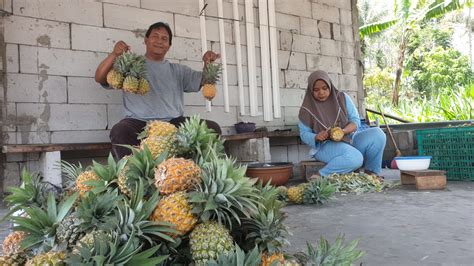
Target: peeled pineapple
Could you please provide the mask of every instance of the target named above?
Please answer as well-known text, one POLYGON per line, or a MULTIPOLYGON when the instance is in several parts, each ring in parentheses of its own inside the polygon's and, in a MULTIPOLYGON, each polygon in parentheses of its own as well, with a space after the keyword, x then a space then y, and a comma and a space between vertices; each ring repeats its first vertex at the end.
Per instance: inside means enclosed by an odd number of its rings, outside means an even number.
POLYGON ((192 208, 188 201, 186 197, 186 193, 182 192, 177 192, 161 199, 158 204, 151 216, 150 220, 157 222, 168 222, 174 225, 178 235, 183 235, 187 233, 192 230, 195 226, 197 222, 197 218, 191 212, 192 208))
POLYGON ((344 134, 343 130, 339 127, 334 127, 332 128, 331 128, 329 133, 331 140, 335 141, 337 142, 342 140, 344 136, 344 134))
POLYGON ((203 84, 202 93, 205 98, 210 101, 211 100, 216 96, 216 83, 219 79, 219 75, 221 74, 222 68, 222 64, 210 63, 208 64, 207 64, 203 72, 203 78, 202 76, 203 84))
POLYGON ((180 191, 184 191, 190 189, 201 181, 201 169, 191 160, 187 160, 183 158, 170 158, 160 164, 155 170, 155 185, 160 191, 160 193, 166 195, 180 191))

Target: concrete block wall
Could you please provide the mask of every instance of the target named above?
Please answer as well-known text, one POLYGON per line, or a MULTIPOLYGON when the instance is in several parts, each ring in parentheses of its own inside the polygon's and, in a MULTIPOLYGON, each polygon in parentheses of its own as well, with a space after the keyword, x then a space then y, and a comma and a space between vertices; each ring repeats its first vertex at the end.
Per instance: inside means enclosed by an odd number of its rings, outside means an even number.
MULTIPOLYGON (((198 1, 180 0, 73 0, 65 2, 61 0, 1 0, 0 4, 6 15, 1 18, 0 46, 2 59, 2 113, 2 144, 89 142, 107 142, 110 128, 123 117, 121 91, 103 90, 94 80, 95 69, 111 50, 118 40, 123 40, 129 44, 134 52, 144 53, 144 34, 149 25, 158 21, 168 22, 173 32, 173 44, 168 54, 169 60, 187 65, 197 70, 202 69, 198 1)), ((297 114, 303 97, 308 75, 314 70, 321 69, 328 71, 338 87, 351 95, 358 106, 362 106, 363 94, 359 64, 360 60, 356 0, 275 0, 277 21, 282 112, 283 117, 269 122, 263 122, 263 116, 253 117, 239 115, 236 61, 232 21, 225 21, 225 31, 230 107, 230 113, 224 113, 222 90, 214 100, 212 112, 206 112, 204 99, 200 94, 187 94, 185 98, 186 110, 185 115, 200 114, 203 118, 215 120, 223 127, 224 134, 234 133, 233 124, 243 120, 256 122, 258 127, 265 126, 270 129, 293 127, 297 124, 297 114)), ((307 149, 302 144, 278 145, 272 152, 277 158, 297 162, 307 149)), ((218 21, 210 16, 207 20, 207 32, 208 48, 220 52, 218 21)), ((29 155, 19 155, 20 159, 7 156, 3 164, 7 174, 6 179, 18 174, 21 162, 30 160, 29 155)), ((246 34, 244 20, 240 24, 244 73, 244 86, 248 86, 246 34)), ((259 32, 256 26, 255 31, 260 111, 262 106, 259 32)), ((224 17, 232 18, 232 0, 224 0, 224 17)), ((207 15, 217 16, 217 2, 212 0, 208 2, 207 15)), ((244 1, 239 0, 240 17, 245 18, 244 1)), ((254 0, 254 16, 258 23, 258 1, 254 0)))

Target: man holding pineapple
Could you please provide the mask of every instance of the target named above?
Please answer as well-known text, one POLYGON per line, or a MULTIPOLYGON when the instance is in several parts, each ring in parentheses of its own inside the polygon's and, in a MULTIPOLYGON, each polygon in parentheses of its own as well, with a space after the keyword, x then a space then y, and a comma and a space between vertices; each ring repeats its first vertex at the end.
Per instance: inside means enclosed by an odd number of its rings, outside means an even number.
MULTIPOLYGON (((166 121, 178 127, 185 121, 183 100, 185 92, 198 92, 204 82, 203 73, 183 65, 169 62, 165 57, 172 43, 172 33, 168 23, 158 22, 149 27, 144 40, 146 48, 145 58, 130 53, 130 47, 123 41, 118 41, 115 45, 113 51, 101 62, 96 71, 95 80, 107 89, 115 88, 124 90, 123 99, 125 114, 125 118, 112 127, 110 134, 110 138, 113 145, 114 158, 119 159, 132 152, 128 149, 115 144, 139 145, 138 134, 143 131, 148 121, 155 120, 166 121)), ((203 55, 204 69, 210 63, 219 58, 219 54, 208 51, 203 55)), ((206 120, 207 126, 221 135, 221 130, 218 124, 212 121, 206 120)))

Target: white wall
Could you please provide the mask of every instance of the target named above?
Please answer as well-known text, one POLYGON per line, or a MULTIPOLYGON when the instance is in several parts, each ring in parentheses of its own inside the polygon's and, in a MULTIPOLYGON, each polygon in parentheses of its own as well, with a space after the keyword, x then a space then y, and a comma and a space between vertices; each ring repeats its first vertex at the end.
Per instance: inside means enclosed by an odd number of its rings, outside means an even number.
MULTIPOLYGON (((121 98, 120 91, 105 91, 93 79, 96 67, 112 49, 116 41, 123 40, 132 46, 132 51, 144 53, 143 37, 148 25, 158 21, 164 21, 170 24, 174 35, 168 58, 196 69, 202 69, 198 9, 198 0, 104 0, 100 1, 84 0, 3 0, 3 9, 12 14, 2 18, 4 41, 3 45, 5 74, 3 81, 4 98, 3 110, 3 144, 87 142, 98 142, 107 141, 110 128, 122 118, 121 98)), ((358 67, 359 53, 358 38, 354 36, 353 20, 358 16, 352 10, 355 0, 276 0, 279 54, 282 118, 269 122, 263 122, 263 117, 239 116, 237 77, 232 21, 225 21, 230 107, 230 113, 224 113, 222 91, 218 91, 211 113, 206 113, 204 98, 199 94, 186 94, 186 115, 201 113, 203 118, 215 120, 223 127, 225 133, 233 133, 233 124, 241 120, 257 122, 257 126, 265 126, 271 129, 295 126, 308 75, 314 70, 323 69, 328 71, 339 89, 348 92, 359 106, 363 97, 358 67)), ((272 155, 281 159, 297 161, 304 148, 298 144, 294 148, 283 144, 272 150, 272 155)), ((218 26, 216 20, 207 18, 208 47, 219 52, 218 26)), ((241 35, 243 63, 247 62, 245 25, 241 22, 241 35)), ((216 0, 209 0, 207 15, 217 16, 216 0)), ((9 157, 5 168, 14 173, 19 169, 12 164, 21 159, 9 157)), ((224 0, 225 17, 232 17, 232 0, 224 0)), ((254 14, 258 23, 258 1, 254 1, 254 14)), ((257 48, 257 70, 260 71, 260 52, 257 48)), ((244 86, 248 86, 248 76, 244 66, 244 86)), ((245 14, 242 0, 239 3, 241 17, 245 14)), ((259 46, 258 28, 255 33, 257 46, 259 46)), ((261 76, 256 81, 261 87, 261 76)), ((259 103, 262 104, 260 86, 259 103)))

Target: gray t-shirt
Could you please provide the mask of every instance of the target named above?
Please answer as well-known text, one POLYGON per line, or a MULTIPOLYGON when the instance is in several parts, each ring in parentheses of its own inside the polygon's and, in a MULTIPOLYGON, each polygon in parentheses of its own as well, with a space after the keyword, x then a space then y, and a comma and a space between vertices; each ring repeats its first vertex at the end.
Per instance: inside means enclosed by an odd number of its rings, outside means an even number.
POLYGON ((140 95, 131 93, 123 92, 123 101, 125 112, 125 117, 133 118, 141 120, 159 120, 168 121, 172 119, 183 115, 184 111, 184 92, 196 92, 200 90, 200 84, 202 76, 202 72, 193 70, 189 67, 179 64, 171 63, 167 60, 161 61, 155 61, 146 59, 147 78, 150 85, 150 91, 144 95, 140 95))

